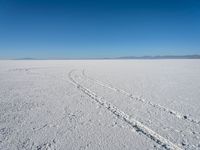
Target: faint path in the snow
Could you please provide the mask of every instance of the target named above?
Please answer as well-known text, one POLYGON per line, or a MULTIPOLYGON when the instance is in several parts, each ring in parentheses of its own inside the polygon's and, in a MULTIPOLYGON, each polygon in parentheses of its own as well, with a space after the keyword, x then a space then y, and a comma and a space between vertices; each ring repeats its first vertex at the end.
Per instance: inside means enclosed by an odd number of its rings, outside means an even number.
POLYGON ((186 120, 198 125, 200 125, 200 121, 197 120, 192 118, 187 115, 181 114, 181 113, 170 109, 165 107, 158 104, 152 103, 151 101, 147 101, 147 100, 138 96, 134 96, 134 95, 126 91, 115 87, 109 84, 92 78, 86 75, 84 70, 83 69, 82 74, 86 79, 87 79, 101 86, 109 89, 113 91, 118 92, 124 95, 125 95, 133 100, 139 101, 143 103, 145 103, 152 106, 153 107, 165 112, 166 112, 171 115, 175 116, 177 118, 182 120, 186 120))
POLYGON ((175 150, 181 150, 181 148, 167 139, 163 137, 140 122, 133 118, 132 118, 127 114, 116 107, 111 103, 109 103, 103 99, 104 98, 98 96, 98 95, 87 88, 80 84, 74 79, 73 74, 73 72, 76 70, 73 70, 69 72, 68 76, 74 86, 75 86, 80 90, 86 94, 94 100, 99 104, 108 110, 113 114, 124 121, 128 124, 133 128, 134 128, 136 132, 141 133, 149 138, 155 142, 160 145, 164 148, 168 150, 172 149, 175 150))

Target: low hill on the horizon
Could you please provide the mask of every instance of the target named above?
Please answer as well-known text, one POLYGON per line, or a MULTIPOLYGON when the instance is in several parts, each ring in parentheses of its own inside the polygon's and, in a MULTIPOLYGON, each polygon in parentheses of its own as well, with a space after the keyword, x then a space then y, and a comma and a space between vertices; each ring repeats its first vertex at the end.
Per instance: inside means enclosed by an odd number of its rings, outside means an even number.
POLYGON ((200 59, 200 55, 164 55, 162 56, 137 56, 139 57, 135 56, 129 56, 119 57, 116 59, 200 59))

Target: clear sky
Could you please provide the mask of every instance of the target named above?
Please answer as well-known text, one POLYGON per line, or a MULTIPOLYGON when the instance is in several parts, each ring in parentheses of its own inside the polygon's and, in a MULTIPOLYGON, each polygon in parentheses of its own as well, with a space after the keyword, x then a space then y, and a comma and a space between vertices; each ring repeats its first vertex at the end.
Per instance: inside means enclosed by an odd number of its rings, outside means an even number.
POLYGON ((42 58, 70 58, 103 57, 134 56, 153 55, 173 55, 200 54, 200 0, 0 0, 0 58, 21 58, 25 57, 42 58))

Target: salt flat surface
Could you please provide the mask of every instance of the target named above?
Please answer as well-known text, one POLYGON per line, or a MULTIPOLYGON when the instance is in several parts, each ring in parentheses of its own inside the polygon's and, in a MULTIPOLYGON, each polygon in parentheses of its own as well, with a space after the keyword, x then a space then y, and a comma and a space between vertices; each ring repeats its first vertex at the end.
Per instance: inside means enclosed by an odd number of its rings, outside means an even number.
POLYGON ((24 61, 0 61, 0 149, 5 150, 42 150, 91 149, 89 150, 100 149, 118 150, 125 149, 143 150, 150 149, 181 149, 196 150, 200 149, 200 60, 68 60, 64 61, 52 60, 38 60, 24 61))

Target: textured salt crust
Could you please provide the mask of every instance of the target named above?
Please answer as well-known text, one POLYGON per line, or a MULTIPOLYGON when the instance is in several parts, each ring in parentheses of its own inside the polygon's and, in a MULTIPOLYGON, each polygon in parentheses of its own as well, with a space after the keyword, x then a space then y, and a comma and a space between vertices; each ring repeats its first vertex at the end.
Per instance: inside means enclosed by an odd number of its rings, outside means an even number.
POLYGON ((0 149, 4 150, 27 149, 53 149, 57 150, 66 149, 158 149, 176 149, 176 147, 189 150, 198 150, 200 147, 200 133, 198 111, 199 104, 198 101, 199 96, 198 92, 199 82, 198 76, 200 72, 199 66, 200 62, 196 60, 179 60, 145 61, 94 61, 16 61, 0 62, 0 149), (75 85, 66 75, 73 69, 77 69, 71 75, 80 86, 75 85), (146 80, 142 74, 148 73, 149 80, 146 80), (165 64, 165 73, 162 72, 163 64, 165 64), (147 97, 151 91, 154 97, 147 97), (160 82, 162 78, 166 78, 165 82, 160 82), (81 75, 81 72, 84 68, 86 72, 84 77, 84 70, 81 75), (163 94, 159 93, 164 89, 163 94), (173 90, 168 90, 171 86, 173 90), (157 89, 161 86, 162 90, 157 89), (128 91, 132 91, 135 95, 128 91))

